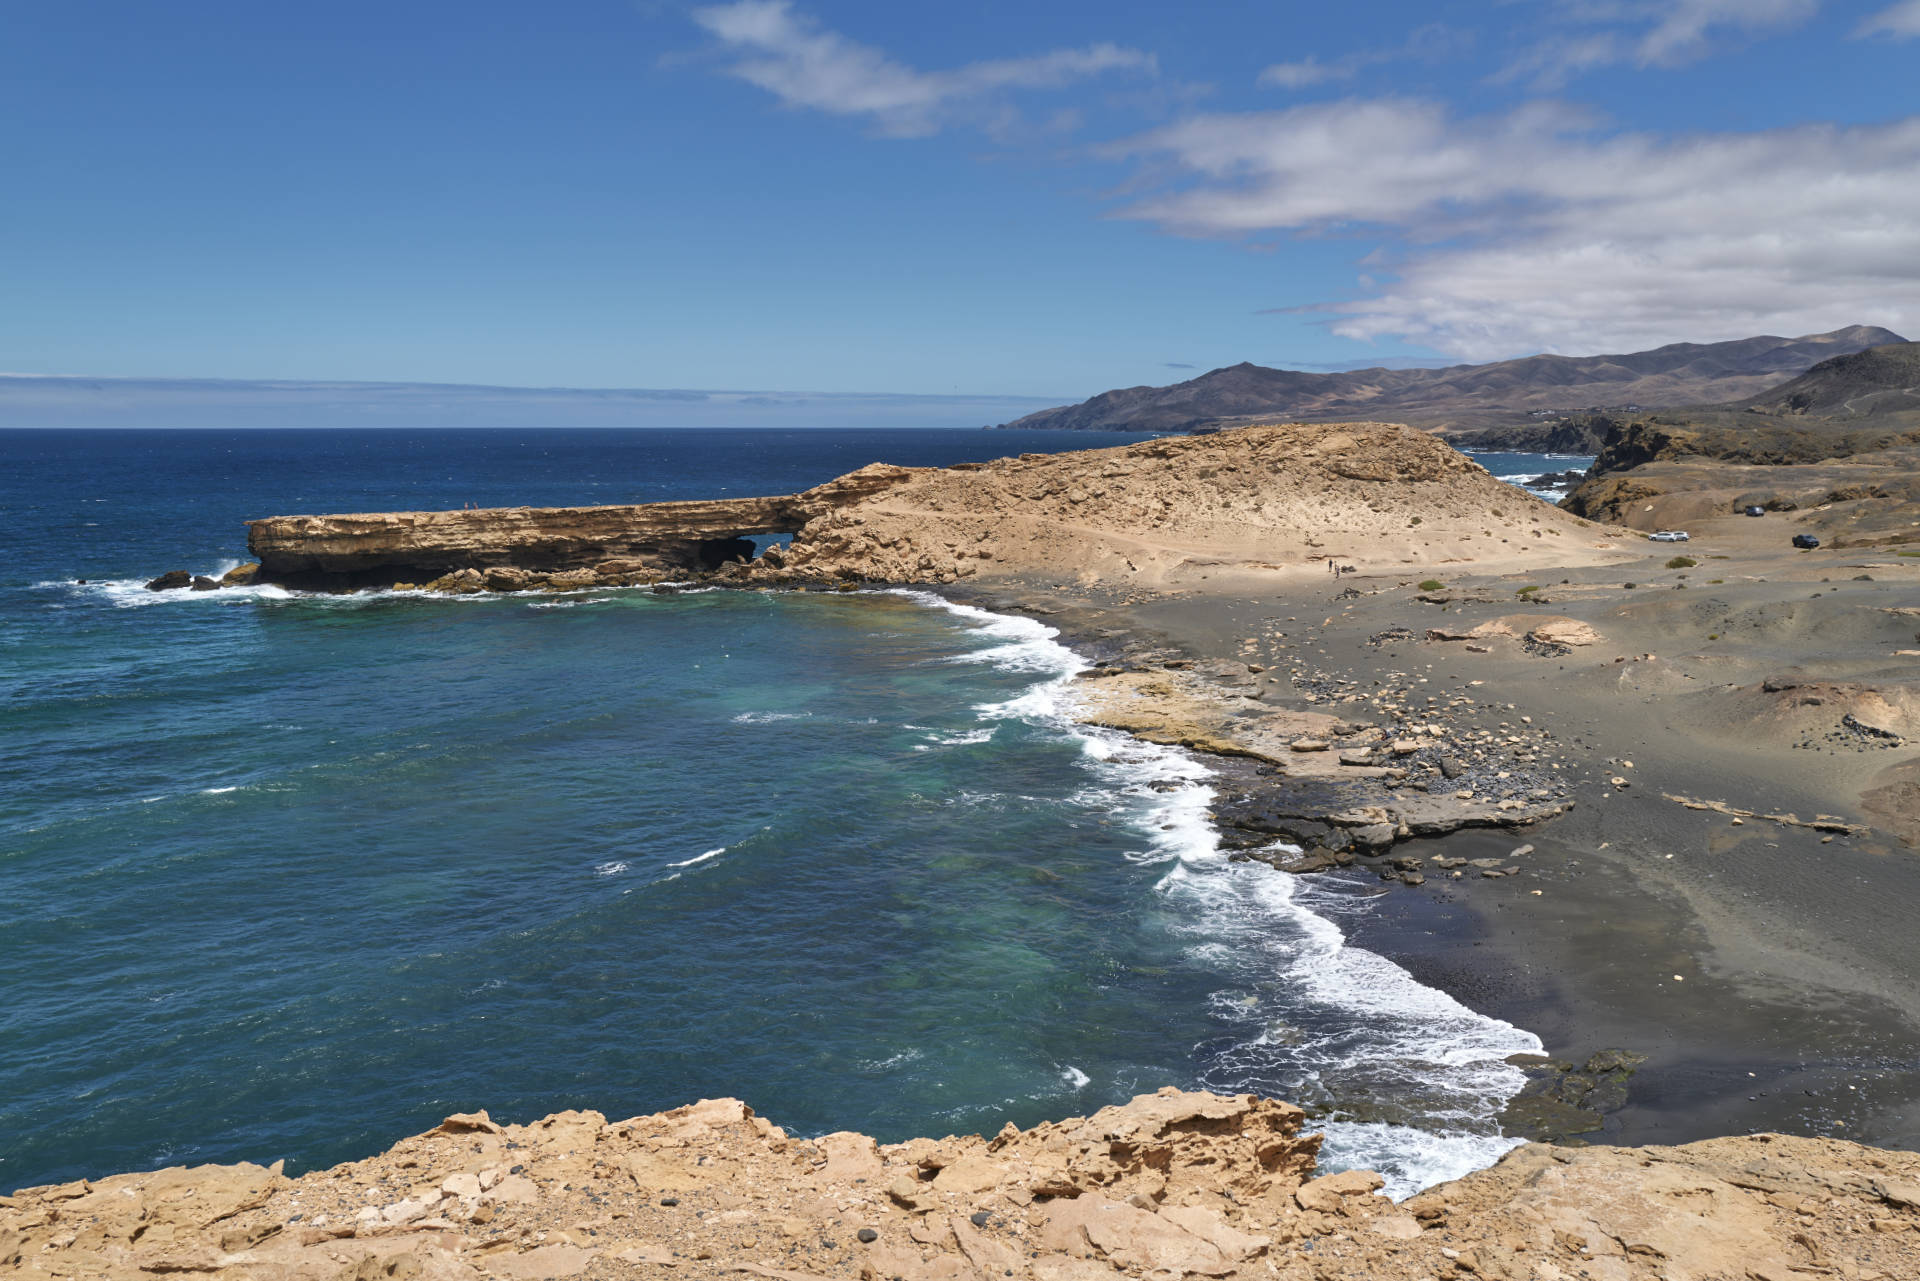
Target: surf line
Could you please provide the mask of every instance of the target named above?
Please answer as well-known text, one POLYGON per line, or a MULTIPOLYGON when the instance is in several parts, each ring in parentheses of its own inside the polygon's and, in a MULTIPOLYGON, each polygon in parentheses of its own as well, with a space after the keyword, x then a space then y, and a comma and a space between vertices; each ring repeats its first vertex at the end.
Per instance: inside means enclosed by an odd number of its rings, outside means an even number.
POLYGON ((1345 1076, 1369 1082, 1359 1093, 1411 1075, 1429 1083, 1416 1095, 1397 1100, 1418 1124, 1345 1119, 1338 1095, 1329 1100, 1325 1169, 1371 1167, 1386 1177, 1388 1194, 1400 1198, 1492 1163, 1522 1141, 1502 1134, 1496 1118, 1526 1078, 1504 1060, 1509 1054, 1541 1052, 1542 1042, 1533 1033, 1468 1008, 1444 991, 1424 985, 1393 961, 1349 944, 1341 927, 1309 906, 1315 894, 1291 876, 1258 862, 1233 862, 1222 848, 1209 812, 1216 772, 1196 753, 1083 722, 1073 682, 1093 665, 1058 639, 1058 629, 1033 619, 991 611, 922 590, 889 588, 888 593, 946 612, 990 644, 955 657, 1038 678, 1027 690, 1001 702, 977 704, 976 715, 989 722, 1015 720, 1066 733, 1079 741, 1084 762, 1109 792, 1141 806, 1132 822, 1149 846, 1129 859, 1166 867, 1153 892, 1182 918, 1195 952, 1226 947, 1233 955, 1213 1006, 1231 1006, 1234 992, 1248 987, 1326 1027, 1303 1046, 1272 1035, 1272 1018, 1262 1009, 1236 1019, 1235 1045, 1194 1066, 1194 1078, 1177 1084, 1237 1092, 1284 1079, 1334 1086, 1345 1076))

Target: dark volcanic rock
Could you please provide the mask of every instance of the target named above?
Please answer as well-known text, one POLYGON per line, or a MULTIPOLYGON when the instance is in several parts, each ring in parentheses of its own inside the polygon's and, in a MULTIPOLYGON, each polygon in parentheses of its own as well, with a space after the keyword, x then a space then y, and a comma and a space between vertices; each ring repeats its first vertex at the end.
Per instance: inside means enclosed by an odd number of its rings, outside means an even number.
POLYGON ((167 572, 149 581, 145 585, 147 590, 155 592, 190 588, 194 577, 189 571, 177 570, 167 572))
POLYGON ((1505 1060, 1528 1075, 1528 1084, 1511 1100, 1500 1118, 1507 1133, 1542 1142, 1566 1142, 1573 1136, 1602 1129, 1605 1114, 1625 1105, 1631 1076, 1647 1056, 1620 1049, 1595 1052, 1582 1066, 1540 1055, 1516 1054, 1505 1060))

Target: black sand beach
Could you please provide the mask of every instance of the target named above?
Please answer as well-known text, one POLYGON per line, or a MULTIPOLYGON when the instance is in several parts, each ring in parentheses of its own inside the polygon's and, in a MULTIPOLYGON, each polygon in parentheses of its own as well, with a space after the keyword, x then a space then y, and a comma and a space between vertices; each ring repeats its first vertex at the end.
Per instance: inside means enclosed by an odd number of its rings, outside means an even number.
POLYGON ((1664 1145, 1724 1134, 1774 1130, 1910 1148, 1920 1145, 1919 857, 1892 832, 1901 815, 1860 801, 1916 755, 1904 742, 1847 728, 1847 699, 1864 687, 1897 696, 1913 660, 1894 653, 1913 642, 1920 574, 1905 560, 1834 553, 1822 560, 1790 557, 1737 525, 1681 548, 1697 566, 1666 569, 1675 547, 1651 544, 1642 563, 1569 572, 1543 590, 1518 594, 1537 581, 1448 574, 1443 603, 1426 602, 1408 576, 1245 584, 1168 595, 1038 585, 1025 599, 1092 654, 1165 646, 1202 664, 1257 656, 1262 703, 1306 705, 1299 692, 1332 675, 1365 687, 1399 672, 1477 704, 1476 724, 1529 722, 1549 734, 1577 805, 1561 817, 1516 830, 1471 830, 1395 844, 1390 858, 1423 860, 1424 885, 1382 882, 1388 860, 1368 857, 1311 879, 1315 904, 1366 945, 1475 1008, 1538 1033, 1551 1056, 1579 1065, 1597 1051, 1621 1048, 1645 1056, 1621 1105, 1585 1141, 1664 1145), (1461 630, 1513 613, 1568 616, 1592 624, 1600 642, 1560 654, 1424 639, 1429 628, 1461 630), (1858 826, 1851 833, 1687 807, 1672 797, 1810 821, 1820 814, 1858 826), (1436 860, 1498 859, 1518 871, 1495 880, 1436 860), (1388 628, 1406 628, 1411 640, 1369 645, 1388 628))

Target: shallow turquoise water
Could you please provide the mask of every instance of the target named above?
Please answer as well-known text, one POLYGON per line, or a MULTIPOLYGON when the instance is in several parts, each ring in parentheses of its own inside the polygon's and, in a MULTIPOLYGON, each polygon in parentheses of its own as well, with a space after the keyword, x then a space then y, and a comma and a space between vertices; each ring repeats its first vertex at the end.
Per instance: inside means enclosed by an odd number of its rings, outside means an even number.
POLYGON ((947 462, 1004 451, 1006 433, 912 433, 904 444, 819 437, 716 456, 710 440, 588 432, 529 442, 481 432, 404 438, 55 440, 0 433, 7 518, 35 534, 0 586, 0 1187, 179 1161, 286 1158, 297 1168, 362 1155, 461 1109, 524 1120, 569 1105, 626 1115, 728 1093, 801 1132, 857 1127, 890 1138, 1071 1115, 1165 1084, 1262 1089, 1332 1116, 1335 1157, 1388 1167, 1403 1188, 1482 1162, 1503 1146, 1487 1118, 1518 1078, 1497 1059, 1536 1040, 1467 1011, 1344 941, 1271 869, 1221 859, 1205 821, 1205 768, 1178 753, 1076 728, 1066 716, 1065 679, 1079 664, 1039 626, 908 595, 587 592, 551 597, 294 596, 272 589, 154 596, 137 580, 166 568, 218 569, 242 514, 485 501, 581 502, 567 479, 635 449, 634 482, 594 481, 597 500, 679 496, 724 472, 737 493, 797 488, 873 458, 947 462))

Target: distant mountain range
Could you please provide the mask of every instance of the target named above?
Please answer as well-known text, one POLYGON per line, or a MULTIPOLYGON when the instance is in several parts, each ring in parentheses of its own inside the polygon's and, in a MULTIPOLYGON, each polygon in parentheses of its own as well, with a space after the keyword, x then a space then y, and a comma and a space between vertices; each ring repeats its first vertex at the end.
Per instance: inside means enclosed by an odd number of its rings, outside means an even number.
POLYGON ((1186 432, 1215 430, 1256 420, 1334 421, 1345 419, 1392 420, 1429 428, 1470 429, 1518 424, 1558 411, 1631 407, 1646 409, 1741 401, 1758 396, 1832 358, 1907 340, 1887 329, 1862 325, 1796 338, 1766 336, 1709 344, 1678 343, 1645 352, 1581 357, 1541 355, 1488 364, 1428 369, 1373 369, 1328 373, 1275 369, 1242 362, 1174 385, 1113 390, 1076 405, 1044 410, 1004 424, 1013 428, 1111 429, 1186 432))

